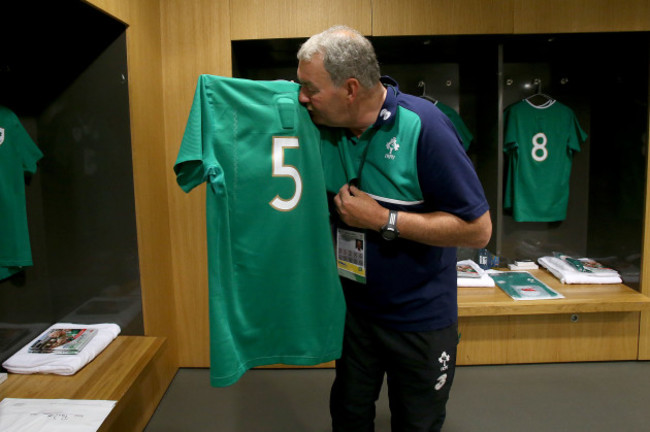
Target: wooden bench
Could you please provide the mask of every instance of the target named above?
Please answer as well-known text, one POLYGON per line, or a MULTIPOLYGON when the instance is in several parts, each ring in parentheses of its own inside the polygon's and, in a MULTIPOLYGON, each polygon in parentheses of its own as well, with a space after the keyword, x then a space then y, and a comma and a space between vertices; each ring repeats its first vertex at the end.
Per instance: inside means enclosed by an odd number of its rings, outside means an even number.
POLYGON ((459 365, 596 361, 637 360, 638 354, 640 311, 650 310, 650 298, 622 284, 608 285, 564 285, 545 269, 529 271, 537 278, 565 296, 565 299, 543 300, 513 300, 498 287, 490 288, 459 288, 458 293, 460 342, 458 356, 459 365))
POLYGON ((487 316, 527 315, 606 312, 619 312, 640 311, 650 309, 650 298, 622 284, 594 285, 571 285, 563 284, 547 271, 541 269, 528 271, 534 276, 555 290, 564 295, 565 299, 543 300, 514 300, 498 287, 488 288, 475 288, 459 287, 458 294, 459 317, 487 316))
POLYGON ((101 432, 121 432, 142 431, 152 415, 174 376, 176 369, 170 360, 166 338, 139 336, 119 336, 95 359, 74 375, 68 376, 41 374, 23 375, 10 373, 7 380, 0 385, 0 400, 8 398, 116 400, 116 405, 99 430, 101 432))

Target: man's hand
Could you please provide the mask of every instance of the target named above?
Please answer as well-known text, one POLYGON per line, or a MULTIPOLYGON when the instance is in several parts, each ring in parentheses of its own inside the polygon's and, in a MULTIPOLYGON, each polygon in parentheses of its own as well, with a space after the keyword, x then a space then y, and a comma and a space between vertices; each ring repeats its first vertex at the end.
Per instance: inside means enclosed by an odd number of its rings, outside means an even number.
MULTIPOLYGON (((433 246, 444 247, 461 247, 482 248, 487 244, 491 236, 492 228, 490 213, 486 211, 483 215, 472 221, 465 221, 452 214, 440 211, 428 213, 415 213, 400 211, 396 226, 400 232, 400 237, 433 246)), ((388 219, 389 210, 380 205, 377 201, 355 186, 346 184, 342 187, 334 198, 336 209, 343 222, 353 227, 378 231, 385 225, 388 219)))
POLYGON ((370 196, 353 185, 345 184, 334 198, 334 202, 337 212, 345 224, 353 227, 378 231, 386 222, 388 217, 388 210, 380 205, 370 196))

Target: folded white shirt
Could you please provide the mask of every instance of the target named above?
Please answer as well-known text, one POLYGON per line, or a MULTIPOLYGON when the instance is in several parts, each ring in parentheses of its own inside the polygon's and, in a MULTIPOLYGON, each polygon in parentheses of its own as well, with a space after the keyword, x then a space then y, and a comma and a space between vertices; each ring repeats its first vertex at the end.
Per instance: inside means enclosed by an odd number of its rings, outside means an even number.
POLYGON ((538 262, 547 269, 564 284, 618 284, 623 282, 619 274, 613 273, 610 275, 597 275, 579 271, 573 266, 559 258, 549 256, 538 258, 538 262))
POLYGON ((494 287, 495 283, 493 279, 477 264, 472 260, 464 260, 458 262, 457 265, 465 265, 469 266, 476 271, 479 277, 457 277, 457 287, 494 287))
POLYGON ((88 325, 67 323, 58 323, 53 325, 36 338, 30 342, 9 358, 1 365, 11 373, 27 374, 40 373, 64 375, 73 375, 100 354, 121 332, 119 325, 113 323, 88 325), (42 336, 57 328, 62 329, 93 328, 99 331, 78 354, 65 355, 41 353, 28 353, 29 347, 42 336))
POLYGON ((116 404, 116 401, 98 400, 46 399, 4 398, 0 403, 0 431, 5 432, 97 432, 104 421, 116 404))

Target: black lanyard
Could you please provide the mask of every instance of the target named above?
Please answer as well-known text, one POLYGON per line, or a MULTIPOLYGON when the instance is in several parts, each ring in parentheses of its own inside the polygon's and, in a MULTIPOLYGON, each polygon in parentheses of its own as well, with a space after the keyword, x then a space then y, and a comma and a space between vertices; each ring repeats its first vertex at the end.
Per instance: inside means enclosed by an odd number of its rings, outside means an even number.
POLYGON ((371 140, 369 140, 366 145, 365 149, 364 149, 362 154, 361 161, 358 168, 356 177, 352 178, 349 182, 350 185, 353 185, 359 188, 360 188, 362 171, 366 161, 368 152, 371 144, 371 140))

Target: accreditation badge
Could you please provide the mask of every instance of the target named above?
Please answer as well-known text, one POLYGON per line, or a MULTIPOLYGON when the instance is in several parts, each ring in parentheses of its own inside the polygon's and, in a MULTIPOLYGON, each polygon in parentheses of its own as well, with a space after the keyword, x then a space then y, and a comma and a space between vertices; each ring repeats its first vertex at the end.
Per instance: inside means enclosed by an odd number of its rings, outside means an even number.
POLYGON ((337 228, 337 260, 338 274, 343 277, 365 284, 366 282, 366 253, 365 255, 366 243, 365 232, 361 232, 337 228))

